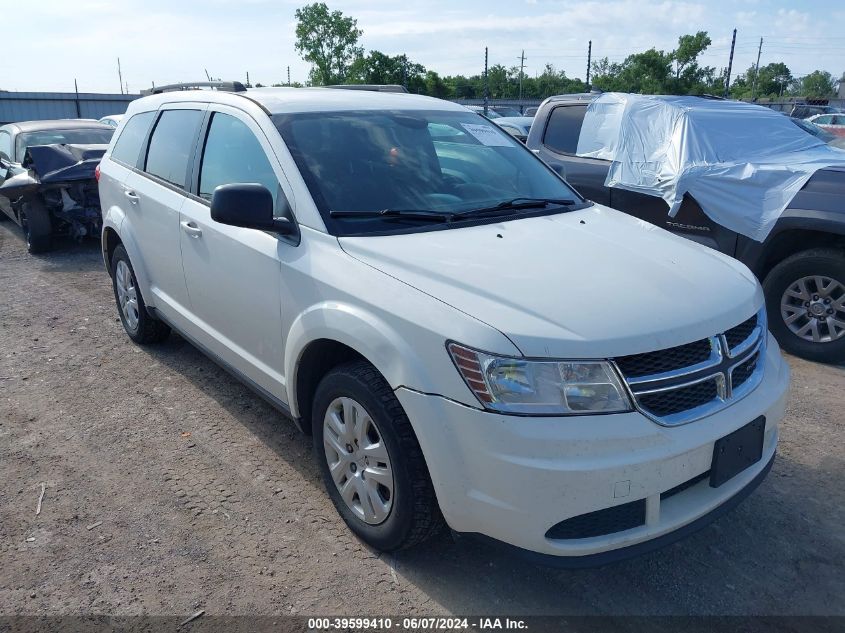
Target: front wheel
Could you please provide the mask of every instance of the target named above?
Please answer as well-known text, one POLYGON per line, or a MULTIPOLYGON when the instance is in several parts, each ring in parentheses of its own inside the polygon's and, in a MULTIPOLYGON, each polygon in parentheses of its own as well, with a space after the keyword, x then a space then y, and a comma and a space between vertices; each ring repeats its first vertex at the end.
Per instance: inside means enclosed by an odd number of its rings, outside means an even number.
POLYGON ((37 198, 32 198, 24 203, 21 216, 21 224, 27 244, 27 249, 30 254, 37 254, 49 251, 52 247, 52 224, 48 210, 41 200, 37 198))
POLYGON ((785 259, 773 268, 764 281, 764 285, 770 329, 783 348, 794 355, 818 362, 839 362, 845 360, 845 252, 833 249, 821 248, 799 252, 785 259))
POLYGON ((429 538, 439 530, 443 521, 423 455, 408 418, 387 382, 373 366, 362 359, 339 366, 326 375, 317 388, 312 417, 314 449, 329 495, 339 513, 353 532, 369 545, 381 551, 393 551, 408 548, 429 538))

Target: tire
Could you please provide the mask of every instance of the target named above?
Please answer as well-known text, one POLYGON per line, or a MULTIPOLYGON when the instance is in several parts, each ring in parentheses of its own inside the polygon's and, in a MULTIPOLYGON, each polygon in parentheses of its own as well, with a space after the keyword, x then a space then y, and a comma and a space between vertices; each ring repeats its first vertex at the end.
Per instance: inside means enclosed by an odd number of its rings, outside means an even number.
POLYGON ((127 334, 134 342, 142 345, 162 342, 170 335, 170 328, 163 322, 155 318, 148 313, 142 296, 138 288, 136 277, 127 253, 122 245, 118 245, 112 255, 111 266, 113 289, 120 319, 127 334), (130 298, 134 303, 129 302, 124 310, 124 297, 130 298))
POLYGON ((763 283, 769 319, 769 328, 784 350, 799 357, 818 362, 830 363, 845 361, 845 264, 845 251, 828 248, 820 248, 799 252, 783 260, 770 271, 763 283), (816 331, 818 340, 812 340, 816 331), (823 280, 820 286, 817 277, 823 280))
MULTIPOLYGON (((394 393, 382 375, 368 362, 361 360, 341 365, 330 371, 319 384, 314 399, 312 422, 315 454, 329 495, 337 510, 352 531, 366 543, 378 550, 389 552, 408 548, 423 542, 437 533, 444 523, 421 449, 408 419, 394 393), (331 406, 334 410, 340 400, 354 402, 369 416, 362 434, 355 435, 351 427, 349 437, 359 437, 348 442, 348 448, 354 441, 356 453, 350 453, 364 461, 356 472, 353 459, 347 455, 348 465, 339 461, 350 485, 354 487, 356 476, 360 477, 359 485, 376 486, 377 500, 365 502, 370 509, 380 501, 384 507, 385 496, 390 505, 385 517, 370 516, 368 521, 344 499, 330 469, 329 462, 337 453, 332 442, 336 426, 327 428, 324 422, 331 406), (382 482, 388 481, 384 470, 391 471, 392 489, 387 496, 382 482), (357 450, 365 441, 368 445, 367 450, 357 450), (383 454, 379 456, 382 450, 386 451, 386 463, 383 454)), ((358 495, 358 504, 362 509, 365 504, 358 495)), ((367 420, 359 414, 357 420, 367 420)))
POLYGON ((39 198, 31 198, 23 204, 21 222, 29 254, 37 254, 46 252, 52 249, 52 224, 48 210, 39 198))

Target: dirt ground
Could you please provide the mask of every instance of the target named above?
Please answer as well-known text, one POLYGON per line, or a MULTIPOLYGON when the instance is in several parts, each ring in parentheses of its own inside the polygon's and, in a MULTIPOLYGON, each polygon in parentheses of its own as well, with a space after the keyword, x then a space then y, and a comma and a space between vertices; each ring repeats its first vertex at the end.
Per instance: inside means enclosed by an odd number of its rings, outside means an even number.
POLYGON ((141 349, 128 341, 117 318, 111 288, 96 243, 62 245, 63 249, 37 258, 27 254, 17 226, 0 223, 0 615, 39 614, 189 614, 201 608, 208 614, 394 615, 477 614, 742 614, 845 615, 845 456, 845 368, 818 365, 792 358, 793 386, 777 460, 768 480, 737 509, 699 533, 662 551, 601 569, 566 571, 532 566, 465 539, 454 541, 447 533, 424 547, 394 556, 374 554, 349 533, 328 500, 311 455, 309 442, 291 423, 177 335, 159 347, 141 349), (42 481, 47 485, 40 515, 34 514, 42 481))

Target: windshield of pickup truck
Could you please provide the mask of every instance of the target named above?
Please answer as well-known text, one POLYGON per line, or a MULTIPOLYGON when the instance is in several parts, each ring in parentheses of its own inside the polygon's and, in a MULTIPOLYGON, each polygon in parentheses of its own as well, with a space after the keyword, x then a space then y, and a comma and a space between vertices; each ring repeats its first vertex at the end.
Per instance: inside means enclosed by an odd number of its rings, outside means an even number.
POLYGON ((355 235, 455 227, 468 221, 567 211, 586 203, 573 189, 511 136, 475 113, 456 111, 408 111, 387 111, 326 112, 278 115, 272 117, 302 174, 331 234, 355 235))
POLYGON ((98 144, 107 145, 110 141, 115 129, 89 128, 79 129, 54 129, 20 133, 16 140, 16 152, 19 161, 23 159, 23 155, 28 147, 44 145, 61 144, 69 144, 92 145, 98 144))

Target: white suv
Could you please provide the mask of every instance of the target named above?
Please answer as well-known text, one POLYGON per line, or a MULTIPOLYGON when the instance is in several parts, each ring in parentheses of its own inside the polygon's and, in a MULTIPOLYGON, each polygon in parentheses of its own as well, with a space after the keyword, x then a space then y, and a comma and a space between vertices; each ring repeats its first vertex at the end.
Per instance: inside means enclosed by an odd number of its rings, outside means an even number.
POLYGON ((766 327, 763 297, 756 278, 739 262, 616 211, 585 200, 519 142, 481 117, 455 104, 421 96, 335 89, 170 90, 132 102, 101 164, 100 189, 104 218, 102 246, 124 328, 136 343, 154 343, 174 329, 285 412, 314 437, 315 453, 333 503, 355 534, 379 550, 395 550, 420 542, 446 523, 456 532, 480 534, 565 565, 595 564, 655 548, 703 525, 740 500, 762 480, 773 462, 790 373, 766 327))

